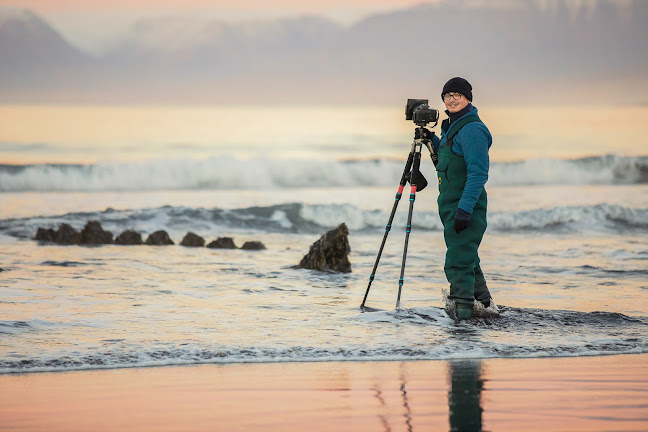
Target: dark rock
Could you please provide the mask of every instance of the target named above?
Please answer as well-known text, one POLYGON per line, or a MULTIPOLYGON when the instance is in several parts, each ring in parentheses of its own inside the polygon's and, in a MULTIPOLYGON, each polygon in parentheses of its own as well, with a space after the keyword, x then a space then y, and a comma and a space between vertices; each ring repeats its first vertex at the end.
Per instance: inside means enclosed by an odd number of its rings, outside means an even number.
POLYGON ((56 243, 67 244, 81 244, 81 234, 73 228, 68 224, 62 223, 56 233, 55 240, 56 243))
POLYGON ((249 242, 245 242, 241 248, 241 249, 248 250, 265 250, 266 248, 264 244, 262 242, 258 241, 247 241, 249 242))
POLYGON ((205 243, 205 240, 201 237, 195 234, 195 233, 190 232, 185 235, 185 236, 180 244, 180 245, 188 247, 204 247, 205 243))
POLYGON ((42 228, 39 227, 36 235, 34 239, 34 240, 46 242, 55 242, 56 240, 57 233, 55 230, 42 228))
POLYGON ((98 221, 88 221, 81 233, 81 244, 113 244, 113 237, 112 233, 103 229, 101 225, 98 221))
POLYGON ((115 244, 122 245, 142 245, 143 241, 140 233, 132 230, 128 230, 121 233, 115 240, 115 244))
POLYGON ((7 271, 5 269, 1 268, 0 267, 0 272, 2 272, 7 271))
POLYGON ((163 246, 164 245, 174 245, 174 242, 170 238, 167 232, 163 230, 159 230, 149 235, 145 243, 147 245, 163 246))
POLYGON ((237 247, 234 243, 233 239, 229 237, 219 237, 218 239, 213 241, 206 246, 209 248, 213 248, 232 249, 236 249, 237 247))
POLYGON ((341 225, 325 234, 311 246, 308 253, 295 268, 303 268, 324 271, 351 272, 351 264, 348 258, 348 254, 350 250, 348 239, 349 232, 346 224, 342 223, 341 225))

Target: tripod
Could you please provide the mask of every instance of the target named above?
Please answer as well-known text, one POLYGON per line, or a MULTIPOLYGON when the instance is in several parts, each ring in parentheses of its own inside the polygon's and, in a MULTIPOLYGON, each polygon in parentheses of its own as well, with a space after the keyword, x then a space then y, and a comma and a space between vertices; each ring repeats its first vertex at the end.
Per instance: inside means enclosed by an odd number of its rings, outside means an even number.
MULTIPOLYGON (((399 284, 398 294, 395 309, 399 308, 400 301, 403 284, 409 238, 411 231, 411 227, 414 204, 417 190, 422 190, 427 184, 419 169, 420 168, 421 152, 422 146, 425 145, 430 153, 431 159, 436 167, 438 159, 438 155, 434 153, 431 143, 431 137, 421 138, 426 136, 429 131, 425 128, 426 122, 419 122, 415 132, 415 136, 400 182, 393 207, 385 231, 382 241, 362 303, 360 307, 363 311, 367 310, 365 303, 367 299, 389 233, 391 229, 391 225, 401 198, 405 185, 409 181, 411 185, 409 210, 408 215, 399 284)), ((434 136, 434 131, 429 133, 434 136)))

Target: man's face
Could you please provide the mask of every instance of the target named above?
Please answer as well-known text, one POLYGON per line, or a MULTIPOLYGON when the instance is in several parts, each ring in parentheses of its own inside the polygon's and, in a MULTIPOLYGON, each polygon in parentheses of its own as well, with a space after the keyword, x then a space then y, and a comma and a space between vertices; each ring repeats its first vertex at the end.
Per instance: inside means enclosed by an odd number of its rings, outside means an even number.
POLYGON ((455 113, 460 111, 467 106, 470 102, 463 94, 454 92, 450 92, 445 94, 444 95, 444 102, 447 110, 451 113, 455 113))

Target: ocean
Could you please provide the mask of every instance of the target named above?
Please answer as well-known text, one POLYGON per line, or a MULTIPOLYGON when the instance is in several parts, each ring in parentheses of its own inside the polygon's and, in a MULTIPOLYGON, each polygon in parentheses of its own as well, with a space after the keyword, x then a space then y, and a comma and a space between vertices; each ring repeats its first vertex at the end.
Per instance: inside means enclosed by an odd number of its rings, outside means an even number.
MULTIPOLYGON (((400 310, 395 310, 408 204, 401 202, 367 302, 377 312, 361 312, 360 306, 391 209, 414 129, 395 108, 251 107, 107 107, 3 106, 0 142, 0 374, 207 363, 416 360, 431 359, 586 356, 648 352, 648 172, 646 108, 584 109, 588 121, 614 123, 629 119, 645 119, 620 129, 564 119, 579 110, 554 109, 555 124, 548 109, 528 108, 480 110, 494 137, 490 170, 488 228, 480 250, 483 269, 501 316, 455 323, 443 309, 447 287, 443 267, 445 249, 433 183, 416 197, 400 310), (170 246, 70 246, 42 244, 32 240, 39 227, 55 229, 64 222, 79 230, 92 219, 116 235, 129 228, 146 235, 163 228, 177 244, 170 246), (352 274, 293 269, 316 239, 342 222, 350 228, 352 274), (257 251, 190 248, 177 245, 189 230, 210 241, 227 235, 239 246, 254 239, 265 243, 267 250, 257 251)), ((429 180, 437 176, 426 154, 421 169, 429 180)))

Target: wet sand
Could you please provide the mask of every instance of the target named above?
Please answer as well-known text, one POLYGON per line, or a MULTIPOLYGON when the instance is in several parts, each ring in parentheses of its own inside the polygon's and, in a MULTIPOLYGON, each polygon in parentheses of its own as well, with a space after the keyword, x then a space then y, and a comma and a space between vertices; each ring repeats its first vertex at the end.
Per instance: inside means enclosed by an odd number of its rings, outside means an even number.
POLYGON ((501 431, 648 431, 648 354, 569 358, 385 362, 338 362, 208 365, 10 375, 0 375, 0 430, 23 431, 104 431, 126 430, 149 431, 353 431, 478 430, 501 431))

